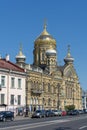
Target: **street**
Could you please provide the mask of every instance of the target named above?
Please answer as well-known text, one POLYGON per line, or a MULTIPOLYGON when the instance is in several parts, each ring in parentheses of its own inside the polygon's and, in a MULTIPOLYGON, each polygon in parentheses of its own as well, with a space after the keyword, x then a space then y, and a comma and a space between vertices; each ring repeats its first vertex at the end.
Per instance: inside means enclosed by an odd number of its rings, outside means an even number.
POLYGON ((77 116, 72 116, 58 117, 42 118, 41 119, 37 118, 33 119, 28 119, 28 117, 25 121, 25 119, 16 120, 12 121, 0 122, 0 130, 87 130, 87 116, 86 114, 84 115, 85 114, 77 116))

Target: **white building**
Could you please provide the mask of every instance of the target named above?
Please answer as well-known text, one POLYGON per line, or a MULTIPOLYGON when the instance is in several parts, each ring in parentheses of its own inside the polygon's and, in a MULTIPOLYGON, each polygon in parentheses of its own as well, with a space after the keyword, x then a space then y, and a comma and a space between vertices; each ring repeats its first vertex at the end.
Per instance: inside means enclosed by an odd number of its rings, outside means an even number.
POLYGON ((26 105, 26 74, 24 70, 24 69, 21 68, 9 61, 9 57, 7 55, 6 59, 0 59, 0 111, 3 110, 7 110, 16 111, 16 108, 21 107, 27 106, 26 105))
POLYGON ((82 103, 83 109, 87 109, 87 90, 85 91, 83 91, 82 96, 82 103))

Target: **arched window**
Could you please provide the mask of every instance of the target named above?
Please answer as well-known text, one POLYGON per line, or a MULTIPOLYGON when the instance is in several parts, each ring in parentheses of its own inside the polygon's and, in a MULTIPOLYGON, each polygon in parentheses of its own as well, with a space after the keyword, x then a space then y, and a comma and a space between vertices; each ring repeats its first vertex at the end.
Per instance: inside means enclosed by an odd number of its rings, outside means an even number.
POLYGON ((42 53, 42 61, 44 61, 44 53, 42 53))

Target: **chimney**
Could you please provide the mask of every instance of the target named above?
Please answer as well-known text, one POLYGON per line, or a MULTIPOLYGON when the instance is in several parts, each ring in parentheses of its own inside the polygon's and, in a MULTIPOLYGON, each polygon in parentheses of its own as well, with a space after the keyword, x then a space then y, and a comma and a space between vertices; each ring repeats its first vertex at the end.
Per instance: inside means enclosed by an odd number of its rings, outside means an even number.
POLYGON ((2 59, 2 56, 0 54, 0 59, 2 59))
POLYGON ((9 55, 7 53, 6 57, 6 61, 9 61, 9 55))

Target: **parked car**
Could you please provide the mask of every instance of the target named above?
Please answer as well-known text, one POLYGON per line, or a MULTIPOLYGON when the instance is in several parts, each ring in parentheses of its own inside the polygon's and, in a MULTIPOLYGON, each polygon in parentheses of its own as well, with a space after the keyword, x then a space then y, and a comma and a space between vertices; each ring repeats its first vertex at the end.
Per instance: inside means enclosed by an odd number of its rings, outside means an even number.
POLYGON ((52 110, 54 114, 54 116, 58 116, 58 110, 52 110))
POLYGON ((79 113, 79 111, 77 110, 70 110, 72 111, 68 111, 68 115, 78 115, 79 113))
POLYGON ((67 112, 66 111, 62 111, 62 116, 66 116, 67 114, 67 112))
POLYGON ((50 117, 55 116, 53 111, 51 110, 46 110, 46 117, 50 117))
POLYGON ((54 114, 54 116, 62 116, 62 111, 60 110, 52 110, 54 114))
POLYGON ((79 112, 79 114, 83 114, 85 112, 82 110, 78 110, 79 112))
POLYGON ((1 111, 0 114, 0 120, 6 122, 4 121, 9 120, 13 121, 14 119, 14 112, 8 111, 1 111))
POLYGON ((39 118, 47 116, 46 115, 45 110, 37 110, 32 114, 32 118, 39 118))
POLYGON ((60 110, 58 110, 58 116, 62 116, 62 111, 60 110))
POLYGON ((87 113, 87 109, 83 109, 84 113, 87 113))

